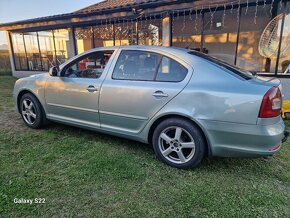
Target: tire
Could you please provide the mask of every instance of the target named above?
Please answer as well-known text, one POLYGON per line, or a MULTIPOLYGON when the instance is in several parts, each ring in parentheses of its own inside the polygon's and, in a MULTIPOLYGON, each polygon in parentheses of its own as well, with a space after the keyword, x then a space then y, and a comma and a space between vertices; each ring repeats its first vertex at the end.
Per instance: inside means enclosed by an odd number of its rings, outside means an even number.
POLYGON ((44 126, 47 122, 45 113, 41 104, 35 96, 29 93, 25 93, 21 98, 19 104, 19 110, 23 120, 25 124, 29 127, 34 129, 38 129, 44 126))
POLYGON ((184 169, 193 168, 198 166, 201 162, 204 157, 205 153, 205 140, 200 130, 193 124, 185 119, 179 118, 171 118, 161 122, 154 131, 152 139, 153 148, 157 156, 160 160, 173 167, 184 169))

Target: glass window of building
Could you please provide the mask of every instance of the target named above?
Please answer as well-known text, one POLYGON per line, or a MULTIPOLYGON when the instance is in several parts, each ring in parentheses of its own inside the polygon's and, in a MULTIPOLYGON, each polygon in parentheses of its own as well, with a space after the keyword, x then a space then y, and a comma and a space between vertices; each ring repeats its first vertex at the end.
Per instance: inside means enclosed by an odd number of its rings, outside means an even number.
POLYGON ((114 38, 113 25, 108 23, 108 24, 97 26, 93 27, 94 37, 93 36, 94 43, 94 47, 101 47, 114 46, 114 38))
POLYGON ((127 21, 129 22, 126 22, 115 24, 115 45, 118 46, 133 45, 137 45, 137 29, 136 22, 132 21, 127 21))
POLYGON ((36 32, 27 32, 29 33, 24 33, 24 39, 26 48, 26 52, 28 64, 28 69, 32 71, 42 71, 42 64, 39 50, 37 34, 36 32))
POLYGON ((60 29, 58 30, 54 30, 55 48, 56 58, 58 66, 68 60, 71 56, 71 45, 69 39, 69 33, 67 29, 60 29))
POLYGON ((196 13, 196 11, 192 11, 190 15, 181 15, 173 17, 172 22, 172 45, 175 47, 187 48, 196 50, 200 50, 201 44, 201 37, 202 15, 199 14, 201 13, 196 13))
POLYGON ((147 18, 146 20, 138 21, 138 44, 141 45, 162 45, 162 20, 160 19, 151 19, 147 18))
MULTIPOLYGON (((288 3, 284 5, 286 7, 281 8, 280 13, 284 13, 284 22, 283 31, 281 39, 281 46, 279 59, 278 68, 278 74, 289 75, 290 75, 290 2, 286 2, 288 3)), ((281 30, 282 29, 278 28, 278 33, 280 30, 279 37, 281 36, 281 30)))
POLYGON ((28 66, 27 61, 25 49, 24 40, 23 34, 17 33, 13 33, 11 39, 12 37, 12 42, 14 54, 15 68, 17 70, 28 70, 28 66))
MULTIPOLYGON (((255 6, 247 8, 242 8, 242 13, 240 27, 239 41, 237 59, 237 66, 243 69, 251 71, 270 73, 275 73, 276 56, 268 57, 259 51, 259 43, 262 36, 265 28, 269 23, 271 19, 271 15, 270 10, 271 6, 269 5, 265 6, 261 5, 259 6, 255 6), (245 13, 247 9, 247 14, 245 13)), ((260 48, 261 51, 265 48, 260 48)))
POLYGON ((55 58, 55 53, 53 37, 52 31, 41 31, 43 32, 38 32, 38 36, 40 51, 42 63, 43 70, 48 71, 50 68, 51 67, 56 65, 55 58))
POLYGON ((234 64, 235 60, 236 46, 238 27, 238 9, 231 10, 227 10, 225 14, 223 9, 215 12, 215 9, 212 9, 212 13, 208 12, 204 14, 204 34, 203 51, 208 54, 226 62, 230 64, 234 64))
POLYGON ((85 51, 93 48, 93 27, 86 27, 84 28, 76 28, 75 33, 77 49, 78 54, 82 53, 85 51))

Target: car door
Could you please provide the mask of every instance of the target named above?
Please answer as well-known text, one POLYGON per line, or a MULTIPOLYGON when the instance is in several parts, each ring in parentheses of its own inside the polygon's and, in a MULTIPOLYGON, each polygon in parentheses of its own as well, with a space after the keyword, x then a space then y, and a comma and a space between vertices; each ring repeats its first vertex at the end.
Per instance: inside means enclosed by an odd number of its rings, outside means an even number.
POLYGON ((135 134, 141 131, 148 122, 160 109, 180 92, 187 84, 192 74, 192 68, 182 61, 178 62, 172 57, 157 53, 153 51, 135 50, 127 50, 118 50, 118 55, 111 67, 106 79, 103 84, 101 89, 100 102, 99 106, 100 110, 101 128, 107 130, 128 134, 135 134))
POLYGON ((105 77, 112 60, 114 51, 112 50, 100 50, 83 55, 66 65, 61 71, 59 77, 51 77, 47 80, 45 88, 45 96, 47 112, 47 117, 50 119, 81 125, 88 127, 96 128, 100 128, 100 123, 98 107, 99 99, 99 93, 101 85, 105 77))

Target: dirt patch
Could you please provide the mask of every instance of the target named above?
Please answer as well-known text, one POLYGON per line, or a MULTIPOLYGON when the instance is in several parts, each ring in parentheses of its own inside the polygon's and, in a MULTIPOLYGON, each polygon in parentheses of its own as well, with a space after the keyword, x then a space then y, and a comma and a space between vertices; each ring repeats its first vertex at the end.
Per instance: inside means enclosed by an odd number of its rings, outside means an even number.
POLYGON ((24 123, 20 115, 14 108, 11 108, 7 109, 7 108, 0 112, 0 130, 5 130, 11 132, 27 131, 28 129, 24 123))

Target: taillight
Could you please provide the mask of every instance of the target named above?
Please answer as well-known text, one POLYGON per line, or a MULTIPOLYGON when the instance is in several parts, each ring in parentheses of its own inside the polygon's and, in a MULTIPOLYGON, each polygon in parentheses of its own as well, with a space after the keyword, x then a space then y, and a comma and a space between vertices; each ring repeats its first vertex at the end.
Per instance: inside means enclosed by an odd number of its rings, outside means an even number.
POLYGON ((266 94, 264 95, 260 110, 259 114, 259 118, 268 118, 275 117, 281 115, 282 100, 281 95, 280 89, 277 87, 273 87, 269 90, 268 90, 266 94))

